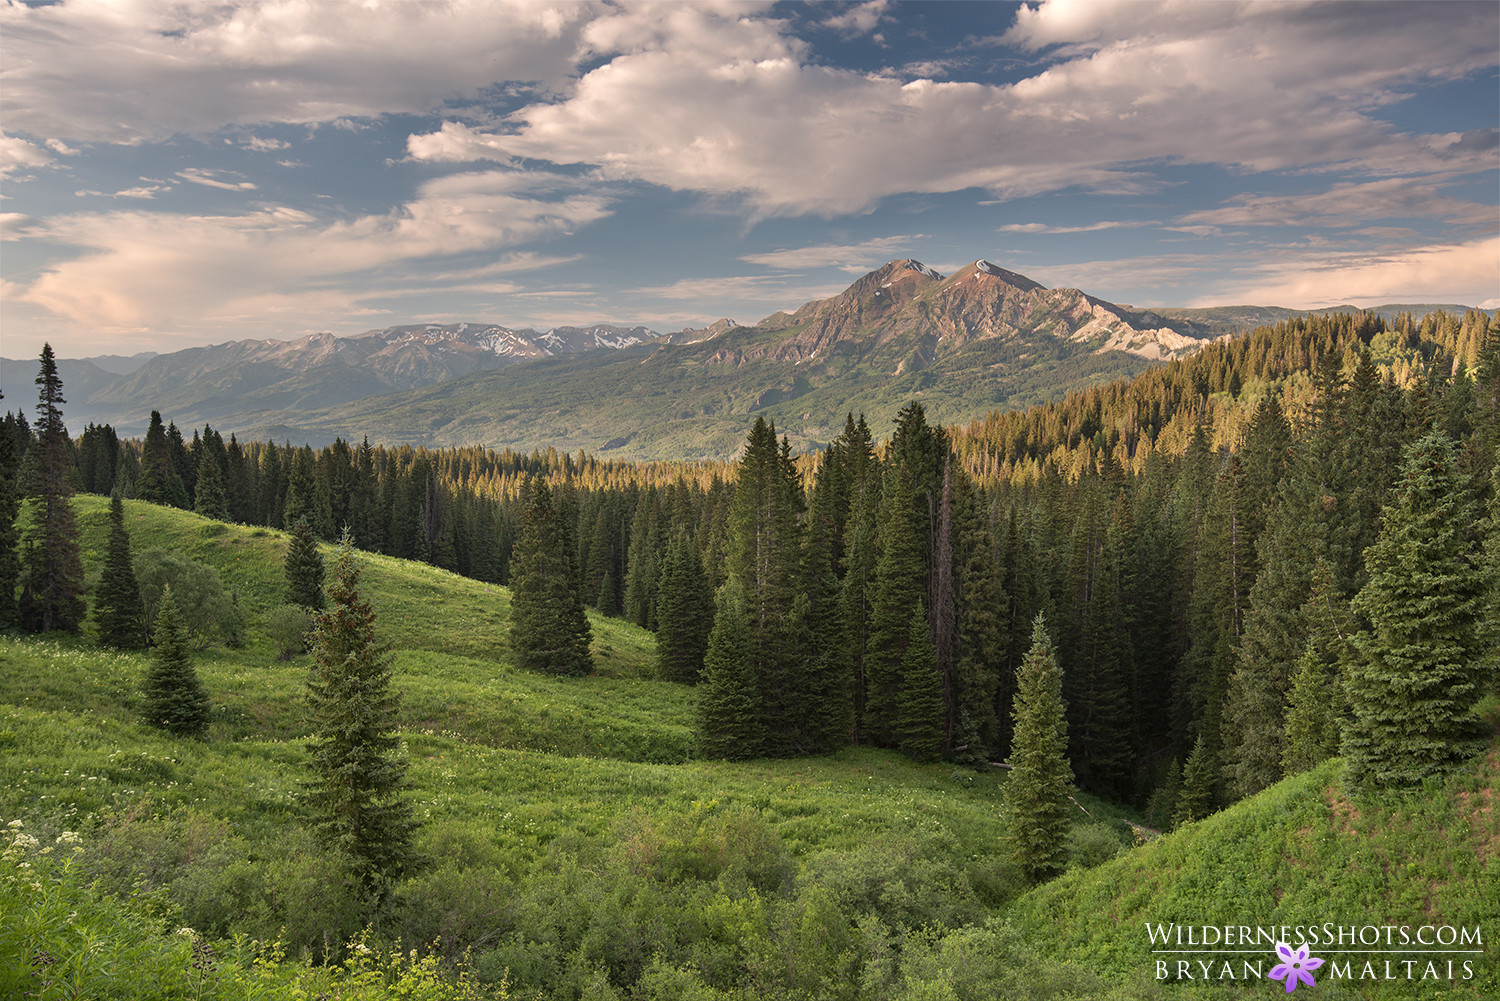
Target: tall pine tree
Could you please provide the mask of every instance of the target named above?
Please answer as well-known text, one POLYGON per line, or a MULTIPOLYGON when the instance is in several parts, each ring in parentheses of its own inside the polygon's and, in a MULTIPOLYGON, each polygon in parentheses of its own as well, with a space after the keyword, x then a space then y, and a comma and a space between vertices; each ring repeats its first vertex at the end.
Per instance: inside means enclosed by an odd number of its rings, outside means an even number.
POLYGON ((710 759, 742 760, 760 755, 763 735, 760 705, 760 687, 754 673, 749 624, 738 583, 732 578, 718 590, 714 623, 705 660, 697 712, 698 749, 701 756, 710 759))
POLYGON ((134 573, 129 532, 125 525, 123 503, 117 494, 111 497, 110 515, 111 525, 104 567, 96 589, 95 614, 101 641, 108 645, 120 648, 139 648, 144 638, 144 613, 137 581, 134 573))
POLYGON ((531 483, 531 492, 511 566, 512 605, 509 635, 516 664, 524 669, 559 675, 583 676, 592 672, 591 629, 575 586, 573 562, 551 491, 544 478, 531 483))
POLYGON ((1033 623, 1032 644, 1018 674, 1010 761, 1012 768, 1004 791, 1013 857, 1026 878, 1035 883, 1062 873, 1067 861, 1070 793, 1073 775, 1067 756, 1068 739, 1060 667, 1042 615, 1038 614, 1033 623))
POLYGON ((284 563, 284 572, 287 584, 286 599, 288 603, 314 611, 321 611, 326 605, 324 590, 325 566, 318 545, 306 517, 298 519, 292 530, 284 563))
POLYGON ((686 530, 679 530, 663 562, 657 593, 658 626, 657 639, 658 676, 662 679, 692 684, 697 682, 703 666, 713 622, 714 600, 707 576, 686 530))
POLYGON ((85 584, 81 555, 81 542, 72 507, 72 468, 71 443, 62 418, 62 385, 50 344, 45 344, 41 356, 41 369, 35 383, 40 387, 36 428, 37 476, 31 535, 38 545, 30 551, 29 579, 35 628, 43 632, 55 630, 77 631, 85 612, 83 593, 85 584))
POLYGON ((1466 530, 1475 517, 1458 476, 1452 444, 1441 433, 1431 432, 1408 449, 1393 503, 1386 507, 1380 534, 1365 555, 1369 580, 1352 605, 1369 627, 1355 634, 1347 679, 1352 718, 1343 740, 1353 788, 1408 786, 1447 771, 1483 747, 1475 705, 1482 693, 1488 602, 1486 575, 1466 530))
POLYGON ((359 594, 360 570, 348 533, 343 536, 328 593, 331 606, 317 617, 313 635, 313 664, 307 687, 313 735, 307 746, 311 756, 312 777, 305 783, 302 799, 311 814, 311 826, 324 843, 348 856, 353 874, 378 902, 393 881, 413 870, 421 861, 413 843, 417 824, 408 798, 407 761, 400 755, 397 728, 399 696, 391 690, 391 659, 388 646, 376 642, 374 608, 359 594))

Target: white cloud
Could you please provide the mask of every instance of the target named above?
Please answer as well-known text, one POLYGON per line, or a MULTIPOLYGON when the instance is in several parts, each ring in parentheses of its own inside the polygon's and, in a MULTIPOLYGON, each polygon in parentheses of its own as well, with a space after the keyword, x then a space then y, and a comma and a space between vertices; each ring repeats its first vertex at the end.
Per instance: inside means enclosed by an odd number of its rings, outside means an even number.
POLYGON ((870 0, 867 2, 858 4, 841 13, 830 17, 820 23, 824 26, 851 35, 869 34, 884 20, 889 20, 886 13, 890 0, 870 0))
POLYGON ((206 319, 215 322, 287 316, 297 312, 337 314, 362 299, 360 278, 386 268, 561 236, 609 214, 608 198, 596 192, 571 191, 549 200, 516 195, 512 178, 494 172, 457 174, 427 182, 413 200, 385 214, 327 223, 294 208, 272 207, 240 215, 179 215, 130 211, 79 214, 53 219, 39 226, 46 239, 83 248, 83 255, 48 267, 21 298, 58 316, 117 330, 149 329, 167 334, 206 319))
POLYGON ((1036 235, 1058 235, 1096 232, 1121 228, 1134 228, 1159 225, 1156 221, 1115 220, 1117 221, 1101 221, 1089 224, 1074 226, 1063 226, 1040 223, 1024 223, 1008 224, 998 227, 999 232, 1018 233, 1036 235))
POLYGON ((245 142, 241 144, 243 148, 256 152, 273 152, 288 148, 291 144, 284 141, 251 136, 245 142))
POLYGON ((5 64, 7 128, 15 132, 85 141, 131 142, 212 131, 231 123, 316 123, 438 108, 446 99, 475 94, 496 80, 561 81, 570 70, 583 24, 604 9, 596 3, 541 4, 456 0, 446 3, 372 2, 358 5, 301 0, 269 0, 261 3, 167 4, 154 0, 122 0, 110 3, 75 0, 51 6, 8 4, 0 8, 0 30, 5 64))
POLYGON ((0 133, 0 179, 8 178, 27 169, 46 166, 53 162, 53 156, 44 149, 21 138, 0 133))
POLYGON ((195 184, 233 191, 243 191, 256 190, 257 186, 253 182, 228 180, 224 178, 242 176, 234 172, 196 168, 189 168, 176 172, 176 176, 184 180, 195 184))
POLYGON ((513 114, 508 127, 483 132, 453 122, 408 142, 413 159, 454 162, 518 158, 596 165, 608 178, 646 181, 679 190, 742 198, 762 215, 831 215, 867 211, 886 195, 983 188, 1003 199, 1071 188, 1114 193, 1142 193, 1162 184, 1144 165, 1163 162, 1221 164, 1254 171, 1333 169, 1379 174, 1493 169, 1485 136, 1403 135, 1368 113, 1416 82, 1453 78, 1496 63, 1493 38, 1500 25, 1494 5, 1418 7, 1408 5, 1132 4, 1053 3, 1022 10, 1009 41, 1033 48, 1051 47, 1046 68, 1012 86, 897 79, 809 63, 807 47, 775 20, 715 16, 697 7, 631 8, 591 23, 584 38, 609 60, 583 76, 560 100, 541 100, 513 114))
POLYGON ((1500 208, 1439 194, 1440 181, 1420 178, 1394 177, 1371 182, 1338 184, 1325 191, 1308 194, 1280 195, 1243 194, 1232 198, 1219 208, 1188 213, 1177 221, 1189 225, 1234 226, 1256 225, 1353 227, 1376 219, 1421 217, 1495 227, 1500 226, 1500 208))
POLYGON ((1266 257, 1251 270, 1252 276, 1235 287, 1222 288, 1199 301, 1203 306, 1228 301, 1263 303, 1296 308, 1318 308, 1347 303, 1364 307, 1394 302, 1450 302, 1473 304, 1491 300, 1500 289, 1500 235, 1462 243, 1322 252, 1285 253, 1266 257))
POLYGON ((898 256, 911 256, 913 243, 928 239, 923 233, 879 238, 852 245, 828 244, 742 255, 739 260, 779 270, 794 270, 810 268, 835 267, 847 272, 859 274, 865 273, 898 256))

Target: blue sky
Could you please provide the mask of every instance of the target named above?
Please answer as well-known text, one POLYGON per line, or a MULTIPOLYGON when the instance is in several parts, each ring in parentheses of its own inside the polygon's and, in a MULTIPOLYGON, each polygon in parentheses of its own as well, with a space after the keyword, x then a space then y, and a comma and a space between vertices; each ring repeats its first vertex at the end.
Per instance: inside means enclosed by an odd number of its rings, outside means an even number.
POLYGON ((1134 305, 1459 303, 1500 306, 1500 4, 1474 3, 1045 2, 1041 3, 371 3, 69 3, 0 7, 0 354, 29 357, 49 338, 62 356, 171 350, 196 344, 460 319, 537 327, 610 321, 674 330, 728 316, 744 322, 832 293, 891 258, 915 257, 945 272, 981 256, 1042 281, 1134 305))

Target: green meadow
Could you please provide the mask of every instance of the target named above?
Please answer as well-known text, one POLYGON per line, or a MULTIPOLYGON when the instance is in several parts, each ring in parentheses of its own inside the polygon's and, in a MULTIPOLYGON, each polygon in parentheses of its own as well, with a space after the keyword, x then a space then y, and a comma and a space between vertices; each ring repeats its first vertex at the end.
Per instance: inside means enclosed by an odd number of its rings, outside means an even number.
MULTIPOLYGON (((1002 802, 1005 773, 915 763, 889 752, 853 748, 823 759, 706 761, 695 752, 693 689, 653 679, 653 636, 619 620, 591 617, 597 674, 576 680, 531 675, 509 665, 507 591, 418 564, 365 554, 363 584, 393 655, 411 790, 427 865, 372 913, 305 826, 296 795, 307 773, 303 698, 310 656, 279 660, 264 625, 281 598, 286 534, 215 523, 180 511, 127 501, 134 550, 160 546, 216 567, 246 613, 245 645, 199 650, 194 662, 215 703, 207 740, 176 740, 138 721, 146 655, 101 650, 90 637, 0 637, 0 996, 157 998, 912 999, 1172 998, 1282 992, 1280 983, 1158 979, 1146 923, 1479 925, 1486 945, 1469 980, 1319 980, 1315 997, 1492 997, 1500 988, 1492 936, 1500 933, 1500 762, 1494 752, 1419 792, 1350 801, 1340 790, 1337 760, 1167 836, 1143 830, 1132 810, 1079 794, 1070 873, 1029 891, 1009 863, 1002 802)), ((107 501, 77 497, 88 574, 98 574, 107 530, 107 501)))

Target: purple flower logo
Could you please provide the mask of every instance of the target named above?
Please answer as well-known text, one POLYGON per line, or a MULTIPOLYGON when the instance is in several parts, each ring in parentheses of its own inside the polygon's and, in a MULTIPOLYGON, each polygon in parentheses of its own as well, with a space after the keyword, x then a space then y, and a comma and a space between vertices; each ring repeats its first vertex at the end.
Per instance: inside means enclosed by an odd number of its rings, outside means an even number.
POLYGON ((1275 950, 1284 962, 1272 968, 1269 973, 1270 978, 1285 981, 1287 994, 1293 992, 1301 981, 1310 987, 1316 985, 1312 972, 1323 965, 1324 960, 1310 957, 1308 946, 1303 945, 1294 951, 1287 943, 1278 942, 1275 950))

